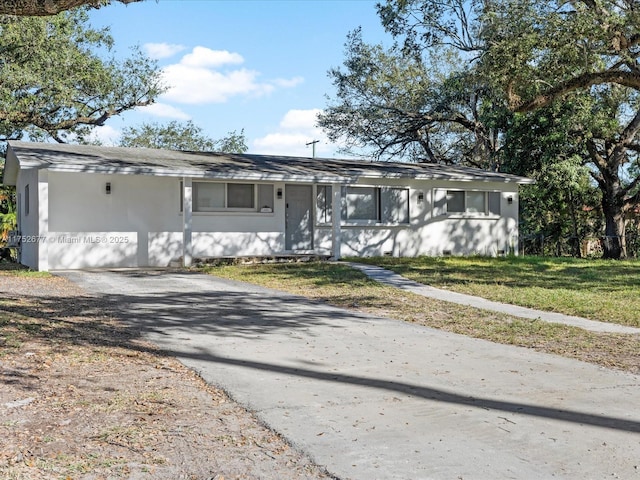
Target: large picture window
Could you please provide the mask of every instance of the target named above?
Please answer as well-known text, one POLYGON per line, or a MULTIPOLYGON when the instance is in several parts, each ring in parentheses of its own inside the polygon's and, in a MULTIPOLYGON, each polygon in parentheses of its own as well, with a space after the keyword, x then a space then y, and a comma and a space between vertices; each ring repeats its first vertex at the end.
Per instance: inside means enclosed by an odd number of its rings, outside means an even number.
MULTIPOLYGON (((273 212, 274 201, 273 196, 274 188, 272 184, 231 183, 208 182, 193 182, 193 212, 246 211, 258 211, 264 213, 273 212)), ((182 195, 183 185, 180 181, 180 206, 182 212, 182 195)))
POLYGON ((404 188, 358 187, 347 187, 346 192, 346 211, 344 216, 347 221, 359 222, 364 221, 388 224, 394 224, 409 223, 409 190, 404 188))

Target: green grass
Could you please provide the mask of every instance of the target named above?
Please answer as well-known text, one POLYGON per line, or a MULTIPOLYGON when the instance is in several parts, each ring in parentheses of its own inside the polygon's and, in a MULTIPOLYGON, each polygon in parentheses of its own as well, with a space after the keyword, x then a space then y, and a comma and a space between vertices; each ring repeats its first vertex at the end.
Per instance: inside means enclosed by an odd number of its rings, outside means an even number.
POLYGON ((423 297, 372 281, 359 271, 340 263, 301 263, 297 264, 269 264, 202 267, 203 271, 222 277, 256 284, 304 296, 308 298, 341 307, 418 324, 500 343, 522 346, 640 374, 640 335, 608 334, 589 332, 579 328, 533 320, 519 319, 502 314, 423 297))
POLYGON ((485 257, 454 257, 438 258, 430 257, 408 258, 384 258, 351 259, 351 260, 385 267, 416 281, 436 287, 478 296, 496 301, 589 318, 595 320, 640 327, 640 260, 616 261, 559 258, 523 257, 489 258, 485 257))
POLYGON ((0 276, 32 277, 37 278, 44 278, 52 276, 47 272, 34 271, 20 264, 10 262, 0 261, 0 276))

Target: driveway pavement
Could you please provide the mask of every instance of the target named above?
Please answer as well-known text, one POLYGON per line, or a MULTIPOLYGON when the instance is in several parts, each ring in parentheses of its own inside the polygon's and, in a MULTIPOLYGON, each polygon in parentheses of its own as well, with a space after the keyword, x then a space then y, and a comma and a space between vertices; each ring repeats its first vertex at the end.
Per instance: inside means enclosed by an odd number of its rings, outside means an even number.
POLYGON ((199 274, 146 271, 94 272, 60 272, 64 276, 110 301, 115 312, 162 348, 202 374, 208 382, 224 387, 234 399, 256 412, 261 419, 341 479, 540 479, 548 478, 589 479, 619 478, 640 480, 640 376, 616 372, 577 361, 470 338, 388 319, 372 317, 334 308, 271 290, 199 274))

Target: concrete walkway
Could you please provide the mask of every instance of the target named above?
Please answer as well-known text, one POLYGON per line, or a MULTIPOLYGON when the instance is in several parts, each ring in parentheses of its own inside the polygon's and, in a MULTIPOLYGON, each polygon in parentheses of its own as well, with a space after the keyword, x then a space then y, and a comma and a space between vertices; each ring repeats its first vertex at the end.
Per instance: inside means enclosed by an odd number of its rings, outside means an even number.
POLYGON ((347 263, 351 266, 361 271, 370 278, 384 284, 395 287, 423 296, 454 303, 507 314, 517 317, 569 325, 596 332, 632 334, 640 334, 640 328, 596 321, 574 316, 566 315, 559 313, 542 311, 513 305, 496 302, 473 296, 436 288, 413 281, 391 271, 377 266, 355 263, 347 263))
POLYGON ((206 381, 226 389, 230 395, 340 479, 560 479, 611 478, 640 479, 640 377, 565 358, 453 334, 398 321, 354 313, 260 287, 199 274, 163 272, 74 272, 62 274, 100 297, 109 314, 120 316, 131 328, 201 374, 206 381))

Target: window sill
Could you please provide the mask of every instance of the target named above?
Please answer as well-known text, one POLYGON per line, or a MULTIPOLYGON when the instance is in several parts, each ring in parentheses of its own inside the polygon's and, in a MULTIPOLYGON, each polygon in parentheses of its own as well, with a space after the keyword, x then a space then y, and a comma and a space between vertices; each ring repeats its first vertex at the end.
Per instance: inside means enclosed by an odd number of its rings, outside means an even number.
MULTIPOLYGON (((273 217, 276 215, 272 212, 244 211, 213 211, 211 212, 192 212, 192 216, 200 216, 204 217, 213 216, 246 216, 273 217)), ((183 216, 183 213, 179 211, 179 216, 183 216)))
MULTIPOLYGON (((404 228, 412 225, 409 223, 378 223, 370 222, 372 223, 364 222, 360 223, 348 222, 341 222, 339 227, 356 228, 368 227, 381 228, 388 228, 393 227, 404 228)), ((329 229, 333 227, 333 225, 328 223, 321 224, 315 224, 315 228, 319 228, 320 229, 324 228, 329 229)))
POLYGON ((454 219, 475 219, 494 220, 502 218, 501 215, 489 214, 465 213, 449 213, 439 216, 454 219))

